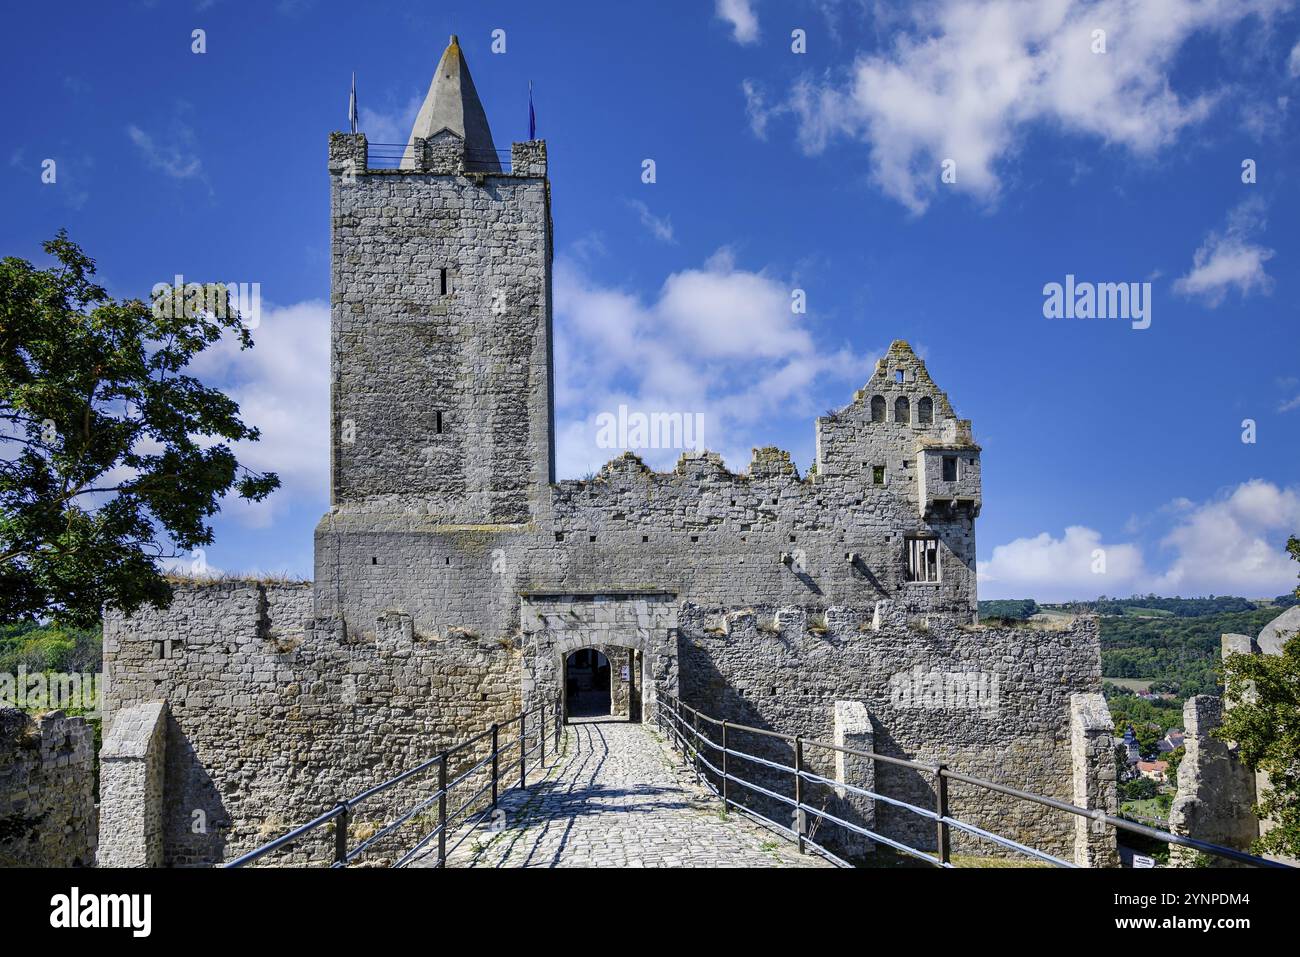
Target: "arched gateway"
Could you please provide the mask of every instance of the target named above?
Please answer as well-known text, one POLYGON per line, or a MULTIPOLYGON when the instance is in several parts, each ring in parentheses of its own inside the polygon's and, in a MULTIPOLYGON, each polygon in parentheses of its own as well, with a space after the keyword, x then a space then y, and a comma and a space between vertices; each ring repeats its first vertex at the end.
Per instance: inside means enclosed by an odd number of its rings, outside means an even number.
POLYGON ((595 649, 611 660, 611 696, 617 703, 619 685, 625 683, 629 719, 653 720, 658 689, 678 693, 677 644, 677 597, 673 592, 652 592, 553 593, 532 592, 521 595, 521 626, 523 643, 522 696, 525 709, 547 703, 562 711, 565 706, 565 659, 576 650, 595 649))

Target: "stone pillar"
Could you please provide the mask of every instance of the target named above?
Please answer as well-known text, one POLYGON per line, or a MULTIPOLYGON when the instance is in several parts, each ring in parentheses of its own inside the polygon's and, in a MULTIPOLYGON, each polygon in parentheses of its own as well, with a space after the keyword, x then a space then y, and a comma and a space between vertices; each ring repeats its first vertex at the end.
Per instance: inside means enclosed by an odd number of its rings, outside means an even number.
MULTIPOLYGON (((1073 801, 1075 805, 1115 815, 1118 809, 1114 726, 1103 696, 1098 693, 1074 693, 1070 698, 1071 753, 1073 772, 1073 801)), ((1115 828, 1087 818, 1075 816, 1075 863, 1082 867, 1115 867, 1119 865, 1115 828)))
MULTIPOLYGON (((1172 833, 1247 851, 1259 834, 1259 824, 1253 812, 1256 795, 1256 777, 1240 762, 1231 746, 1211 735, 1222 722, 1223 702, 1216 696, 1201 695, 1190 698, 1184 705, 1185 746, 1186 753, 1178 769, 1178 790, 1170 812, 1169 828, 1172 833)), ((1197 864, 1201 852, 1175 845, 1170 848, 1170 865, 1188 867, 1197 864)), ((1227 859, 1210 856, 1214 866, 1241 866, 1227 859)))
MULTIPOLYGON (((838 746, 869 752, 874 751, 874 733, 870 715, 862 703, 854 701, 836 701, 834 705, 834 743, 838 746)), ((835 780, 867 790, 875 791, 875 764, 873 759, 835 751, 835 780)), ((844 788, 835 788, 838 801, 837 815, 852 823, 875 830, 875 800, 844 788)), ((874 844, 866 837, 845 831, 845 850, 851 854, 867 854, 873 850, 874 844)))
POLYGON ((98 865, 108 867, 161 867, 164 860, 164 763, 168 710, 165 700, 131 706, 116 713, 101 749, 101 789, 99 853, 98 865))

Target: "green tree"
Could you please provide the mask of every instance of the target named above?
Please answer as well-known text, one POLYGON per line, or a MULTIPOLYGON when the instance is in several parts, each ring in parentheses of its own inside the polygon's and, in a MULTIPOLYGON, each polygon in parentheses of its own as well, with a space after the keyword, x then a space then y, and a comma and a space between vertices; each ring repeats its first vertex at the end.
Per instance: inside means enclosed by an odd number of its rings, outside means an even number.
POLYGON ((172 593, 156 562, 212 542, 209 520, 230 490, 250 501, 261 500, 280 484, 274 473, 257 474, 240 465, 229 443, 258 439, 258 431, 242 423, 236 402, 185 372, 192 359, 230 332, 244 349, 252 346, 251 337, 221 286, 186 287, 186 296, 156 295, 151 303, 113 300, 93 279, 95 263, 62 231, 43 248, 57 263, 42 270, 15 256, 0 260, 0 623, 43 617, 73 625, 94 625, 104 605, 130 612, 146 603, 164 608, 172 593))
MULTIPOLYGON (((1225 710, 1223 723, 1215 733, 1220 738, 1237 743, 1241 759, 1249 769, 1266 772, 1269 780, 1254 811, 1276 824, 1256 842, 1256 850, 1300 857, 1300 635, 1284 643, 1280 655, 1233 654, 1224 661, 1226 695, 1234 704, 1225 710)), ((1290 537, 1287 547, 1293 558, 1300 562, 1300 538, 1290 537)))

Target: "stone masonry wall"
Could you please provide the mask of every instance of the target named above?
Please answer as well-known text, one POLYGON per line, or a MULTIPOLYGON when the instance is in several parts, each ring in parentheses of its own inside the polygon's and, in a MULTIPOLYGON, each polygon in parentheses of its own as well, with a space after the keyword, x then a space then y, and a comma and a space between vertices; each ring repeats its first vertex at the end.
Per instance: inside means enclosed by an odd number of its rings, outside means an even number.
POLYGON ((700 604, 738 606, 761 602, 869 607, 879 599, 897 600, 915 613, 946 613, 972 622, 976 606, 974 518, 978 511, 978 449, 906 344, 896 343, 870 383, 833 421, 818 419, 819 454, 828 464, 801 479, 786 452, 757 448, 747 473, 730 473, 715 454, 686 453, 671 473, 652 472, 630 453, 613 460, 592 481, 567 481, 543 487, 534 521, 517 524, 449 524, 436 503, 378 497, 335 505, 317 527, 316 574, 317 613, 368 621, 387 608, 399 607, 430 633, 457 626, 491 634, 508 634, 519 626, 517 595, 527 591, 591 592, 663 589, 700 604), (878 390, 896 399, 904 388, 914 401, 933 395, 932 422, 870 421, 870 400, 878 390), (939 547, 939 582, 908 581, 907 537, 934 537, 939 547), (917 473, 922 466, 936 468, 949 451, 962 462, 958 483, 929 482, 926 503, 919 496, 917 473), (913 378, 903 385, 888 382, 887 369, 904 364, 913 378), (875 462, 885 467, 885 485, 874 485, 875 462))
MULTIPOLYGON (((871 717, 875 753, 927 763, 941 762, 970 774, 1067 801, 1073 798, 1070 711, 1071 693, 1100 691, 1100 655, 1095 620, 1082 618, 1069 630, 1000 629, 960 626, 942 618, 913 619, 897 606, 883 602, 878 615, 852 608, 809 613, 807 609, 766 605, 740 610, 684 606, 679 617, 682 700, 719 719, 832 742, 837 701, 859 702, 871 717), (936 679, 946 690, 934 693, 936 679)), ((1072 816, 955 783, 949 793, 955 817, 1069 859, 1074 857, 1075 824, 1072 816)), ((878 761, 874 776, 878 793, 928 808, 935 805, 933 776, 878 761)), ((883 834, 922 849, 935 848, 934 822, 883 802, 875 802, 875 822, 883 834)), ((836 777, 833 752, 805 748, 807 765, 827 778, 836 777)), ((747 767, 781 793, 791 794, 791 776, 747 767)), ((953 849, 1009 854, 954 832, 953 849)), ((742 748, 764 748, 765 739, 737 732, 732 739, 742 748)), ((790 765, 790 747, 767 745, 773 758, 790 765)), ((835 828, 822 824, 819 831, 830 840, 835 828)), ((815 791, 832 808, 833 794, 815 791)))
POLYGON ((94 761, 93 728, 81 717, 67 717, 59 710, 34 719, 18 709, 0 709, 0 867, 90 867, 95 861, 97 828, 94 795, 94 761))
MULTIPOLYGON (((311 617, 311 587, 233 582, 179 587, 171 609, 161 612, 147 609, 130 618, 109 614, 104 624, 106 735, 112 736, 116 716, 125 709, 152 701, 167 701, 170 713, 166 746, 164 856, 167 865, 199 865, 228 860, 328 808, 337 801, 436 755, 445 747, 519 712, 519 649, 509 641, 463 633, 434 637, 416 631, 409 617, 394 612, 353 633, 311 617)), ((408 806, 432 790, 431 778, 421 778, 361 808, 357 834, 397 805, 408 806)), ((330 852, 324 832, 277 862, 319 859, 330 852)))
POLYGON ((336 134, 331 140, 332 501, 340 503, 369 499, 418 500, 422 509, 453 522, 520 522, 536 510, 536 495, 552 477, 550 373, 551 323, 549 185, 545 177, 545 150, 516 174, 466 175, 435 165, 422 170, 371 170, 365 165, 345 176, 344 162, 365 154, 365 137, 336 134))

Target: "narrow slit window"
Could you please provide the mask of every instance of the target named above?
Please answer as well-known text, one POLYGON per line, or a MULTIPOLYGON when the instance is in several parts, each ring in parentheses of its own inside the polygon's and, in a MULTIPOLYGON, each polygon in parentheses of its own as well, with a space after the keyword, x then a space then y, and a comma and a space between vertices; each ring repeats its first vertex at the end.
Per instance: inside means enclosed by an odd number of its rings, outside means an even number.
POLYGON ((438 410, 435 414, 435 428, 437 434, 443 434, 443 412, 438 410))
POLYGON ((445 268, 439 268, 439 290, 441 295, 445 295, 449 292, 448 274, 448 270, 445 268))

